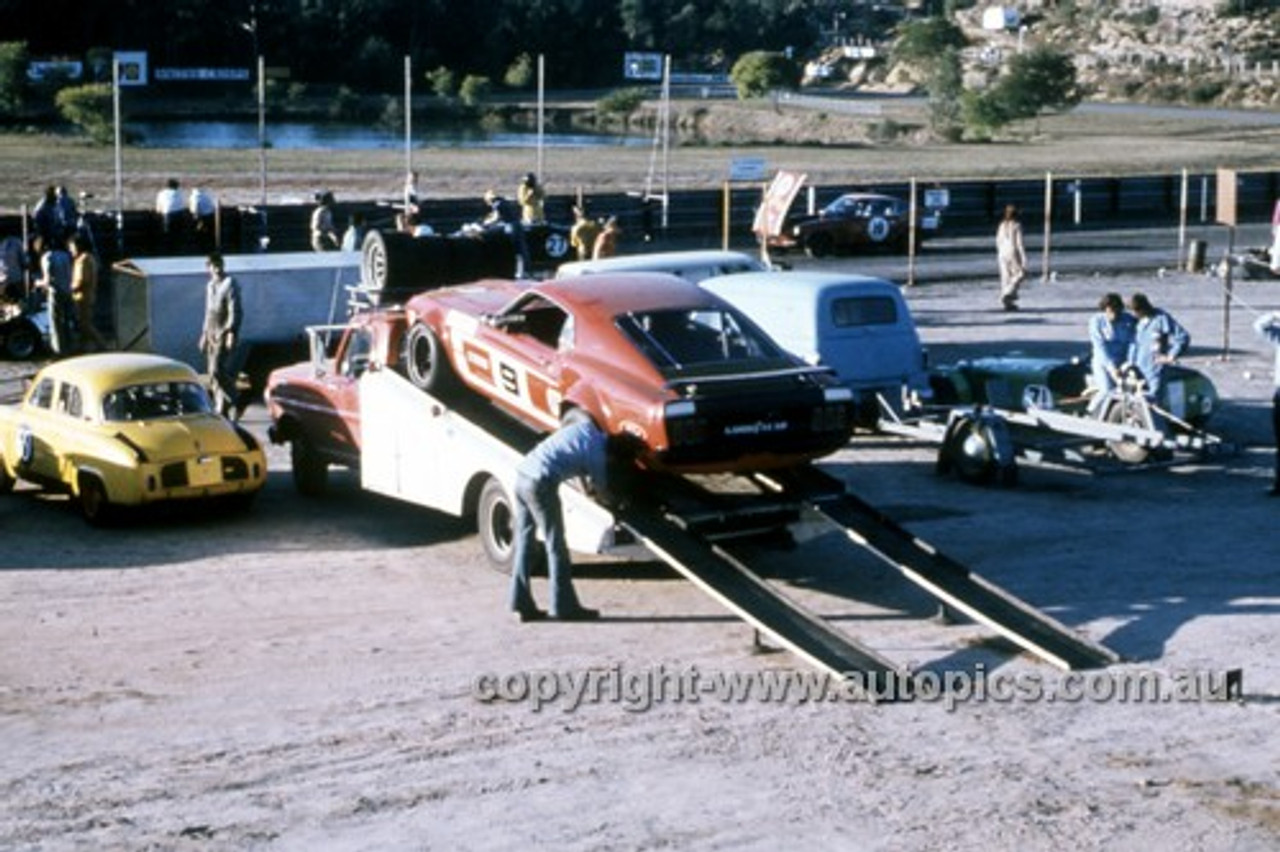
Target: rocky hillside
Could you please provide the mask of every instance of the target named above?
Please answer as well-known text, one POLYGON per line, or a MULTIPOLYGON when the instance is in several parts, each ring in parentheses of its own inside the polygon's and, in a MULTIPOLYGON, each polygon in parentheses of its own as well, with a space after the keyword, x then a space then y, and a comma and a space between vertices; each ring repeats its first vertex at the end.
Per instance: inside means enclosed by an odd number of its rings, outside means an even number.
MULTIPOLYGON (((957 13, 957 21, 971 44, 964 54, 967 83, 977 85, 997 73, 1002 61, 1019 50, 1043 43, 1075 53, 1079 76, 1091 99, 1258 108, 1280 108, 1280 9, 1243 15, 1224 14, 1225 0, 1078 0, 1074 2, 1034 1, 1004 4, 1016 25, 994 31, 983 26, 994 5, 983 3, 957 13)), ((911 68, 895 67, 883 59, 865 60, 836 53, 824 58, 833 63, 837 73, 828 82, 846 86, 908 90, 918 85, 911 68)))

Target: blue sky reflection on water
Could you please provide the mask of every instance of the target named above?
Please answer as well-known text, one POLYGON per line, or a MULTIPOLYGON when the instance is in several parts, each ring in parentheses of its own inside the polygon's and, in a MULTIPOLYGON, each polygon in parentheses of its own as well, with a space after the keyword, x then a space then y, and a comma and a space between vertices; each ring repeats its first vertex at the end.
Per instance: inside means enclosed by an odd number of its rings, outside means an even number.
MULTIPOLYGON (((258 143, 258 127, 256 122, 202 121, 166 121, 162 122, 128 122, 128 130, 138 137, 133 144, 148 148, 256 148, 258 143)), ((298 149, 398 149, 404 146, 403 130, 398 132, 374 126, 346 124, 317 124, 298 122, 267 123, 266 136, 270 148, 283 150, 298 149)), ((537 146, 537 132, 491 132, 478 128, 446 128, 413 130, 414 147, 508 147, 515 148, 537 146)), ((631 147, 649 145, 653 142, 649 137, 577 133, 547 133, 542 136, 544 147, 631 147)))

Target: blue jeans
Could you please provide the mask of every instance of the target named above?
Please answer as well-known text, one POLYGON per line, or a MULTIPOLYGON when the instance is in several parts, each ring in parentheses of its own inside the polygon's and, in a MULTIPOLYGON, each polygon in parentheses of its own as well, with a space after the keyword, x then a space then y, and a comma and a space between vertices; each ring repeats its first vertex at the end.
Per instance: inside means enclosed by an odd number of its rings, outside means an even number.
POLYGON ((530 574, 539 543, 536 535, 541 532, 547 557, 550 588, 550 611, 554 618, 581 608, 572 583, 572 567, 565 536, 561 503, 558 492, 559 483, 552 481, 541 481, 518 475, 515 487, 513 568, 510 601, 513 610, 526 611, 534 609, 536 604, 531 591, 530 574))

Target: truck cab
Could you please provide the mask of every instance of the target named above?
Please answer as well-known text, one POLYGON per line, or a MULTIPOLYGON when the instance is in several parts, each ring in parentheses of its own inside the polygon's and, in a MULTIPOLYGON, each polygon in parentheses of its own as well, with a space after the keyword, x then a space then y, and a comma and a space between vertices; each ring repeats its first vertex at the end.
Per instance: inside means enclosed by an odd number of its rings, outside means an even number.
POLYGON ((399 368, 406 318, 400 308, 384 308, 356 314, 347 324, 308 326, 310 360, 273 371, 268 378, 265 397, 273 423, 269 431, 273 443, 290 443, 295 483, 302 493, 323 493, 329 465, 359 468, 361 423, 358 380, 370 369, 399 368))

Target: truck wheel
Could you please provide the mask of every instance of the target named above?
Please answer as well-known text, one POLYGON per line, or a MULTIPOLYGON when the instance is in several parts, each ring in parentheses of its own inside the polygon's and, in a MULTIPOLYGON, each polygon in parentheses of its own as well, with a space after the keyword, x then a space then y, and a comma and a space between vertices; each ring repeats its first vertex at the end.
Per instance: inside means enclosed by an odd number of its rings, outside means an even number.
POLYGON ((808 237, 805 242, 805 250, 810 257, 817 258, 821 258, 829 256, 833 253, 834 247, 834 242, 830 234, 820 233, 808 237))
POLYGON ((503 485, 495 478, 490 478, 483 487, 477 504, 477 527, 485 553, 494 569, 510 574, 513 560, 514 546, 514 506, 503 485))
POLYGON ((29 322, 23 321, 18 323, 8 332, 5 342, 5 353, 12 360, 27 360, 33 357, 39 348, 41 337, 40 332, 29 322))
POLYGON ((423 323, 419 322, 413 325, 406 338, 404 360, 408 378, 415 387, 432 394, 441 395, 453 389, 456 384, 454 374, 442 344, 433 329, 423 323))
POLYGON ((82 515, 89 524, 100 527, 109 525, 115 518, 115 510, 108 498, 105 487, 101 481, 95 476, 82 474, 79 483, 78 503, 82 515))
POLYGON ((321 458, 309 441, 303 435, 297 435, 290 441, 290 449, 293 481, 299 494, 310 497, 322 496, 327 491, 328 471, 327 461, 321 458))

